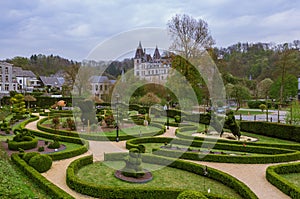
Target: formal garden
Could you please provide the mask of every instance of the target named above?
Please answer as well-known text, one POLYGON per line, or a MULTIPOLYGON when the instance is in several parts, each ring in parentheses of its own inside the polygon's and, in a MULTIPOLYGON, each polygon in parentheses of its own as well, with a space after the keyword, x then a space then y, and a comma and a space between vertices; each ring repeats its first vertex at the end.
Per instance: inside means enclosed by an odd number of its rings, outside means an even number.
POLYGON ((277 164, 268 168, 266 172, 266 179, 284 193, 293 198, 300 198, 299 178, 300 168, 300 163, 286 163, 300 160, 300 127, 286 124, 252 121, 236 121, 232 111, 228 111, 225 115, 220 115, 213 112, 201 113, 187 113, 174 108, 166 110, 134 104, 128 106, 120 104, 118 111, 109 104, 96 105, 89 101, 82 101, 80 106, 74 106, 72 110, 66 110, 41 108, 33 110, 26 107, 21 95, 11 99, 12 105, 1 109, 1 132, 0 136, 1 144, 1 179, 1 198, 21 197, 34 198, 75 198, 67 190, 55 185, 46 178, 44 174, 48 172, 56 161, 71 158, 75 158, 66 169, 66 185, 78 193, 98 198, 184 198, 188 195, 193 198, 258 198, 254 191, 243 182, 224 172, 201 164, 202 161, 206 162, 244 164, 277 164), (89 149, 89 142, 102 143, 116 143, 126 141, 125 147, 130 152, 103 153, 104 161, 94 161, 95 156, 86 153, 89 149), (172 128, 175 136, 165 136, 172 128), (75 157, 83 154, 87 154, 80 158, 75 157))

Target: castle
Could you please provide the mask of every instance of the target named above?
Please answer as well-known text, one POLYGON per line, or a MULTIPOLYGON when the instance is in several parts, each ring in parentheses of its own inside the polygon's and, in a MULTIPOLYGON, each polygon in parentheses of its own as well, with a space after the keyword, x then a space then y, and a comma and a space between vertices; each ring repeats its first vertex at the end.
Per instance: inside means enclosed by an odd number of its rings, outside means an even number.
POLYGON ((169 72, 171 69, 171 64, 170 59, 162 57, 157 47, 155 49, 152 58, 150 54, 146 54, 146 49, 143 50, 141 43, 140 41, 136 51, 134 59, 134 75, 140 79, 142 79, 155 83, 162 83, 166 82, 169 72))

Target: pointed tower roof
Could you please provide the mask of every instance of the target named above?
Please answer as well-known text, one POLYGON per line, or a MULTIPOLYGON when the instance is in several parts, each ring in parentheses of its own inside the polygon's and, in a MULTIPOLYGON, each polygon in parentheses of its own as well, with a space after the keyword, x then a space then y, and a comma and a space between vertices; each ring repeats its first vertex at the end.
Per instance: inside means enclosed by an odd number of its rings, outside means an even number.
POLYGON ((134 59, 140 59, 144 56, 144 52, 141 44, 141 41, 139 41, 139 44, 136 50, 135 56, 134 59))
POLYGON ((161 56, 157 47, 158 46, 156 46, 153 56, 153 58, 154 60, 161 59, 161 56))

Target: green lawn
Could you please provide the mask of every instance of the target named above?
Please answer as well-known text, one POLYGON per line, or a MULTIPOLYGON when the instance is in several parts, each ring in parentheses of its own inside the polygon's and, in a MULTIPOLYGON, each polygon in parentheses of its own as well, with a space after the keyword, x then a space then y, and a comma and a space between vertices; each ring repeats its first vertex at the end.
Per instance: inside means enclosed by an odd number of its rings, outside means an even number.
POLYGON ((1 149, 0 150, 0 198, 2 199, 23 198, 31 198, 29 199, 40 198, 46 199, 51 198, 44 192, 36 185, 23 173, 9 161, 8 157, 7 157, 5 152, 1 149))
POLYGON ((292 173, 288 174, 281 174, 281 176, 287 179, 287 180, 295 185, 300 188, 300 173, 292 173))
POLYGON ((242 135, 258 138, 259 140, 257 142, 271 143, 282 144, 299 144, 298 142, 286 140, 281 139, 277 138, 274 138, 266 136, 256 134, 245 132, 241 132, 242 135))
POLYGON ((85 181, 99 185, 103 185, 117 187, 124 187, 149 188, 170 188, 189 189, 199 191, 203 191, 209 188, 212 194, 218 194, 224 196, 235 198, 241 198, 235 191, 226 186, 221 183, 202 176, 197 175, 190 172, 168 167, 163 167, 159 165, 149 164, 143 163, 143 168, 147 169, 151 171, 153 176, 153 180, 149 182, 140 184, 128 183, 114 177, 115 169, 120 169, 125 166, 125 162, 115 161, 108 161, 104 162, 97 162, 93 164, 86 166, 79 170, 77 174, 79 178, 85 181))

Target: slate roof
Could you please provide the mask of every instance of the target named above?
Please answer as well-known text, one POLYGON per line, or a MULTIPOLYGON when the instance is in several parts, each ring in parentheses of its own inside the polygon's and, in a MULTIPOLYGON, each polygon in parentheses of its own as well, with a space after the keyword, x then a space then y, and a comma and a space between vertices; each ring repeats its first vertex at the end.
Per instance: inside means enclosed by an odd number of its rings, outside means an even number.
POLYGON ((90 82, 93 83, 100 83, 109 82, 109 80, 107 76, 91 76, 89 79, 90 82))
POLYGON ((40 79, 45 86, 60 87, 62 86, 64 82, 64 78, 62 77, 52 77, 40 76, 40 79))
POLYGON ((12 67, 13 74, 17 77, 30 77, 34 78, 37 76, 30 70, 24 70, 20 67, 12 67))

